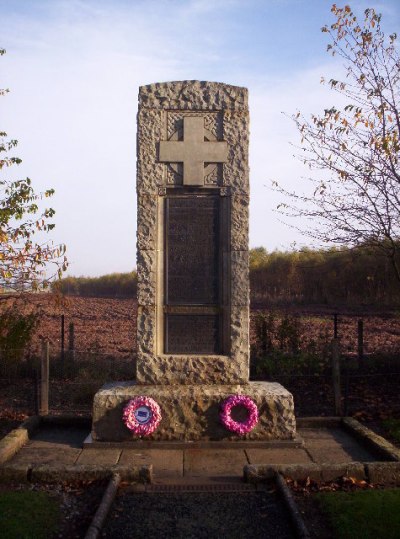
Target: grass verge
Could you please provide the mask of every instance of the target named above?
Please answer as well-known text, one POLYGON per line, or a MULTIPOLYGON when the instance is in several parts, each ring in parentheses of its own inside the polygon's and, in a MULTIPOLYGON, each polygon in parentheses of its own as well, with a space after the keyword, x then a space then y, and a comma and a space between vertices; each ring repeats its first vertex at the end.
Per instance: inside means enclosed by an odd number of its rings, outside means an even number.
POLYGON ((330 492, 317 494, 317 498, 322 511, 327 517, 337 539, 371 539, 398 539, 400 535, 400 489, 391 489, 389 490, 373 490, 353 492, 330 492))
POLYGON ((400 420, 398 419, 391 418, 387 419, 382 422, 383 426, 387 431, 388 433, 395 441, 400 443, 400 420))
POLYGON ((7 492, 0 492, 0 535, 2 539, 46 539, 52 536, 57 528, 59 516, 59 505, 57 501, 44 492, 26 491, 19 491, 7 492))

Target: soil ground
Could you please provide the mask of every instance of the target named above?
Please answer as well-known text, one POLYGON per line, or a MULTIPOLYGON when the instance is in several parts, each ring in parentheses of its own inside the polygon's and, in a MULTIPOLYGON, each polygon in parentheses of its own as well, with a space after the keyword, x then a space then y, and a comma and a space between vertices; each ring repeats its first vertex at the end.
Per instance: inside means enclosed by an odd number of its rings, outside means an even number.
MULTIPOLYGON (((114 357, 128 357, 134 355, 136 350, 136 324, 137 302, 133 299, 121 299, 87 298, 70 296, 62 297, 50 294, 32 294, 22 298, 0 297, 0 311, 14 305, 20 312, 29 313, 34 312, 39 314, 39 322, 32 341, 31 354, 39 354, 42 339, 49 340, 53 356, 59 354, 61 347, 61 315, 65 316, 65 345, 67 349, 69 323, 75 323, 75 350, 87 352, 91 350, 114 357)), ((356 312, 345 309, 329 309, 325 306, 292 306, 268 309, 268 306, 258 305, 251 309, 252 317, 259 312, 286 314, 297 317, 301 325, 301 339, 305 344, 311 340, 318 342, 329 340, 333 337, 333 312, 338 313, 338 333, 341 339, 343 353, 357 355, 357 322, 361 317, 364 322, 364 354, 385 353, 400 353, 400 319, 397 312, 360 309, 356 312)), ((254 343, 254 331, 251 329, 251 338, 254 343)))
POLYGON ((165 539, 207 539, 227 537, 241 539, 276 537, 287 539, 295 537, 288 521, 287 513, 273 487, 257 491, 253 490, 246 492, 201 492, 137 493, 127 488, 121 489, 116 499, 106 526, 101 536, 107 538, 118 537, 122 539, 128 538, 165 539))

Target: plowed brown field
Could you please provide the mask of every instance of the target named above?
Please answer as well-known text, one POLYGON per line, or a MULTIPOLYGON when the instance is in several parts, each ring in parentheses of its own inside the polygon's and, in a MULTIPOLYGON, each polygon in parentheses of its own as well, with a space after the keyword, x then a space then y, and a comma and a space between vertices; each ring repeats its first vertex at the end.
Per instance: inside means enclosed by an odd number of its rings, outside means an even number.
POLYGON ((43 338, 49 340, 52 355, 59 353, 61 345, 61 316, 64 315, 65 339, 65 349, 68 349, 69 331, 70 322, 74 324, 75 342, 75 350, 80 351, 93 351, 99 354, 111 355, 115 357, 131 356, 136 350, 136 322, 137 302, 132 299, 106 299, 71 297, 60 298, 49 294, 39 294, 17 299, 3 299, 0 303, 0 308, 6 308, 14 304, 21 313, 37 312, 39 316, 39 322, 35 332, 32 344, 32 353, 38 353, 43 338))
MULTIPOLYGON (((41 339, 48 339, 53 354, 59 353, 61 344, 61 315, 65 316, 65 346, 67 350, 69 324, 73 322, 75 331, 75 348, 79 351, 94 351, 98 354, 104 354, 116 357, 128 357, 136 352, 136 325, 137 301, 132 299, 116 299, 69 297, 61 298, 49 294, 38 294, 20 298, 3 298, 0 302, 0 311, 14 304, 22 313, 37 312, 39 316, 39 323, 35 332, 31 352, 38 353, 41 339)), ((393 314, 380 315, 364 315, 364 352, 368 354, 381 353, 400 354, 400 317, 393 314)), ((301 343, 307 344, 311 340, 320 343, 329 341, 333 335, 333 316, 316 308, 307 311, 291 307, 290 314, 300 318, 301 343)), ((352 355, 357 353, 357 328, 358 316, 339 313, 338 327, 343 353, 352 355)), ((254 341, 254 330, 250 337, 254 341)))

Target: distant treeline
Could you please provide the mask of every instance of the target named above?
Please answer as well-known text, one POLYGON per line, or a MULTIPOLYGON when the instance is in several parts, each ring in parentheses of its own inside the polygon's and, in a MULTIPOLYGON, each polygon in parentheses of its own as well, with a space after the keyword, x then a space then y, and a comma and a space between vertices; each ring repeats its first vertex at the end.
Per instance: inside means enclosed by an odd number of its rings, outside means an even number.
MULTIPOLYGON (((287 252, 274 251, 269 253, 262 247, 250 250, 250 273, 251 299, 253 303, 267 303, 273 305, 298 304, 355 305, 375 305, 396 306, 400 305, 400 284, 396 279, 390 261, 378 252, 366 248, 317 250, 305 249, 287 252)), ((75 295, 87 297, 135 297, 137 290, 137 275, 134 271, 130 273, 118 273, 95 278, 83 277, 70 277, 63 279, 56 285, 61 292, 67 295, 75 295)))
POLYGON ((128 273, 115 273, 97 277, 67 277, 55 283, 53 287, 66 295, 70 295, 86 297, 94 297, 123 298, 136 297, 137 287, 137 275, 135 271, 128 273))
POLYGON ((400 284, 396 278, 394 270, 389 259, 378 251, 366 247, 319 250, 303 249, 298 251, 286 252, 276 251, 269 253, 263 247, 250 250, 250 272, 251 294, 253 302, 267 302, 274 305, 285 304, 297 304, 358 305, 377 305, 396 306, 400 305, 400 284))

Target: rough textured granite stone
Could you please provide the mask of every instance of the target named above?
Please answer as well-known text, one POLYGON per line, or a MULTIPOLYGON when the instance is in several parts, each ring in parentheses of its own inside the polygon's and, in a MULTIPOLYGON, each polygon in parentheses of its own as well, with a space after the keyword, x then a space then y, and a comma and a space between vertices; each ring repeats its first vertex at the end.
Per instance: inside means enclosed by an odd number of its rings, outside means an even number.
POLYGON ((234 383, 238 384, 248 382, 248 368, 245 361, 232 362, 230 356, 196 355, 163 355, 143 354, 140 361, 137 365, 137 370, 136 377, 138 385, 146 385, 150 384, 161 385, 173 385, 180 384, 184 385, 201 384, 230 384, 234 383))
POLYGON ((232 306, 230 314, 230 346, 231 356, 237 358, 237 366, 242 368, 247 381, 249 380, 249 364, 244 360, 249 356, 250 352, 249 325, 249 305, 243 306, 232 306), (245 355, 242 359, 240 358, 241 354, 245 355))
POLYGON ((145 395, 154 398, 161 407, 162 419, 157 431, 145 439, 156 440, 236 440, 241 439, 258 440, 293 439, 296 433, 295 421, 292 395, 278 383, 252 382, 247 384, 226 386, 222 385, 158 386, 139 386, 129 382, 118 382, 104 386, 97 394, 94 401, 92 437, 96 441, 123 441, 136 439, 122 421, 122 411, 127 402, 136 396, 145 395), (219 419, 220 404, 231 394, 246 394, 257 404, 259 412, 259 422, 253 430, 242 438, 225 429, 219 419))
POLYGON ((224 139, 228 144, 228 159, 224 166, 224 185, 229 186, 232 194, 236 194, 249 195, 249 172, 248 159, 249 137, 249 130, 248 126, 249 118, 247 112, 235 113, 227 110, 224 115, 224 139))
POLYGON ((139 99, 139 107, 169 110, 219 110, 224 109, 236 111, 244 110, 247 111, 248 107, 248 96, 247 89, 216 82, 189 80, 184 81, 176 81, 151 84, 140 88, 139 99))
POLYGON ((138 342, 138 353, 141 360, 137 362, 136 371, 136 377, 137 383, 142 385, 155 384, 230 384, 247 383, 249 379, 249 364, 248 359, 250 351, 249 336, 249 304, 241 306, 232 306, 229 315, 229 326, 228 330, 230 338, 229 343, 230 351, 228 355, 219 356, 211 355, 195 355, 191 356, 183 355, 158 354, 155 338, 156 332, 156 308, 151 306, 144 306, 138 307, 138 333, 144 336, 138 342))
POLYGON ((155 250, 157 245, 157 215, 158 195, 152 195, 142 194, 138 198, 138 215, 140 215, 140 219, 138 223, 137 236, 137 242, 139 251, 144 250, 155 250))
POLYGON ((231 250, 240 251, 247 250, 248 246, 249 225, 248 206, 249 202, 248 197, 235 195, 231 197, 231 250))
POLYGON ((154 250, 148 250, 142 249, 138 251, 137 260, 137 274, 138 278, 137 287, 137 296, 138 304, 143 306, 148 305, 154 305, 155 303, 156 292, 155 287, 156 287, 157 257, 157 252, 154 250))
MULTIPOLYGON (((163 186, 163 174, 165 165, 158 162, 157 155, 159 141, 163 138, 164 114, 161 110, 139 109, 138 116, 138 129, 137 138, 138 142, 137 149, 137 186, 138 194, 150 194, 157 195, 159 186, 163 186)), ((138 225, 140 225, 141 216, 139 212, 138 217, 138 225)))
POLYGON ((245 251, 232 251, 231 254, 231 306, 245 306, 249 304, 249 288, 248 284, 249 280, 249 254, 247 250, 245 251))
POLYGON ((138 304, 137 325, 137 332, 141 338, 137 342, 137 354, 141 359, 143 355, 155 353, 156 323, 156 306, 145 306, 138 304))

